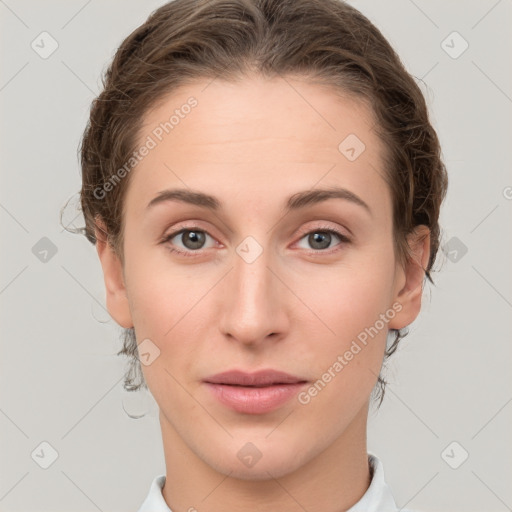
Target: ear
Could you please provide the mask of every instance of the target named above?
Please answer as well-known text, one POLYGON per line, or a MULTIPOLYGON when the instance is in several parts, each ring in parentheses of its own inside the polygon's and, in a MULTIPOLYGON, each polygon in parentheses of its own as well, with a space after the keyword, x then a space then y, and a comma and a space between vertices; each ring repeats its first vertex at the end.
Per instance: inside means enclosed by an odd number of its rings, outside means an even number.
POLYGON ((124 280, 122 263, 107 239, 107 231, 103 222, 97 217, 95 230, 96 242, 96 247, 103 271, 106 290, 106 303, 107 309, 112 318, 122 327, 127 328, 133 327, 127 294, 124 280))
POLYGON ((400 310, 388 324, 390 329, 400 329, 406 327, 414 321, 420 312, 424 278, 430 255, 430 230, 426 225, 421 225, 416 227, 412 233, 407 237, 408 244, 410 249, 410 256, 403 267, 400 265, 396 273, 395 282, 395 289, 393 303, 398 303, 402 306, 400 310))

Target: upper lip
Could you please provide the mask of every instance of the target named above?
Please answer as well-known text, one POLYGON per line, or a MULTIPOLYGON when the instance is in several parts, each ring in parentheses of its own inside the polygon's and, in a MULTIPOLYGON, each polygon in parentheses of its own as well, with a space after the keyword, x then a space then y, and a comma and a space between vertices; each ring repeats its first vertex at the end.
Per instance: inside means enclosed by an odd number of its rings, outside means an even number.
POLYGON ((263 387, 278 384, 288 384, 308 382, 304 379, 281 371, 270 369, 250 373, 239 370, 233 370, 227 371, 213 375, 204 379, 205 382, 217 384, 263 387))

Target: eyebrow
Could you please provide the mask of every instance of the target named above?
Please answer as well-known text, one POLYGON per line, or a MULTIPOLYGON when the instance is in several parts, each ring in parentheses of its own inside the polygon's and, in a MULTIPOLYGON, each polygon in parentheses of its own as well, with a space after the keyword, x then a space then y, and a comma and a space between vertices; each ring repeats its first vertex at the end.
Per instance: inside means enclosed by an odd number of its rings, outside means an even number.
MULTIPOLYGON (((325 189, 318 189, 303 191, 297 193, 288 198, 285 206, 285 210, 290 211, 298 210, 327 200, 336 198, 345 200, 362 207, 371 217, 372 213, 370 207, 357 195, 345 188, 334 187, 325 189)), ((150 209, 159 204, 170 201, 177 201, 202 207, 214 211, 219 211, 222 207, 222 203, 215 197, 205 193, 186 189, 169 189, 161 192, 148 203, 146 210, 150 209)))

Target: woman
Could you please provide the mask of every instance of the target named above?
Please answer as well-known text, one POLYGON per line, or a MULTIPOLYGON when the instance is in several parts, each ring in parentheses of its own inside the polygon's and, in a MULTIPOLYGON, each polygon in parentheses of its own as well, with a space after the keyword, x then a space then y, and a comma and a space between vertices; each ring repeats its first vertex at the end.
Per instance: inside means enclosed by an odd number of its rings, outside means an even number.
POLYGON ((122 352, 132 358, 125 384, 128 390, 147 385, 159 406, 167 474, 157 476, 139 512, 156 511, 282 510, 383 512, 397 510, 378 458, 366 450, 366 426, 370 400, 382 400, 386 382, 379 372, 420 310, 424 278, 430 276, 439 244, 439 209, 446 193, 447 179, 437 136, 431 125, 422 93, 382 34, 357 10, 339 0, 176 0, 160 7, 121 44, 106 74, 103 91, 93 104, 81 146, 83 181, 81 196, 88 240, 96 244, 105 279, 107 307, 114 320, 127 331, 122 352))

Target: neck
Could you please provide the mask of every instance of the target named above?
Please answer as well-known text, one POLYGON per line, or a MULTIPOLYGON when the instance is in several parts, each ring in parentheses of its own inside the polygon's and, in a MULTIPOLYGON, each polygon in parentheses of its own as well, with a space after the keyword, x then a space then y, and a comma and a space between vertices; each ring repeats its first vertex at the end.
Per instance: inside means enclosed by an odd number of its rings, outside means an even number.
POLYGON ((311 512, 344 512, 360 500, 368 488, 371 480, 366 445, 366 427, 368 408, 367 403, 345 430, 329 447, 295 470, 277 478, 269 477, 262 480, 251 480, 236 478, 220 472, 208 464, 186 445, 167 418, 160 412, 160 417, 166 466, 166 482, 162 491, 164 499, 173 512, 190 512, 196 509, 202 512, 219 512, 227 510, 234 512, 278 510, 285 512, 304 510, 311 512))

